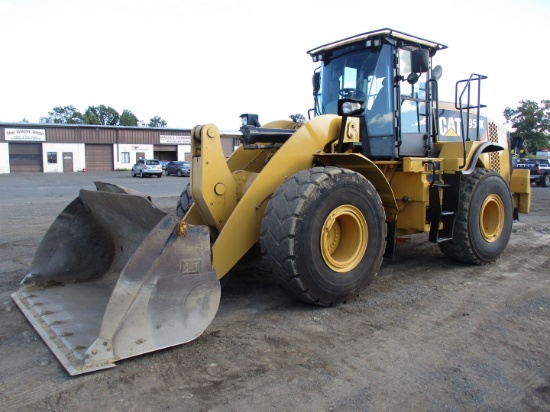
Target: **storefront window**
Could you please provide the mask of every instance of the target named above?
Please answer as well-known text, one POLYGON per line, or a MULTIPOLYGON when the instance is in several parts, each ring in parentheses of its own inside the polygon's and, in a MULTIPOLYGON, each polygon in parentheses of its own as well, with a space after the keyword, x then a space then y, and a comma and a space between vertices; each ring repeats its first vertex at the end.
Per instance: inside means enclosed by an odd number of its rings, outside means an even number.
POLYGON ((47 152, 47 159, 48 163, 55 164, 57 164, 57 152, 47 152))
POLYGON ((121 152, 122 163, 130 163, 130 153, 128 152, 121 152))

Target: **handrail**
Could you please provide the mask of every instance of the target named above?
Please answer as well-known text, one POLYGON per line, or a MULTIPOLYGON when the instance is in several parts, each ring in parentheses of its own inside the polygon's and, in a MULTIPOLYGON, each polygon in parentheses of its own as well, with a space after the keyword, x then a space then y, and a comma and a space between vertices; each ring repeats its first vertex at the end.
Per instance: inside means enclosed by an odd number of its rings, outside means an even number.
POLYGON ((472 73, 468 79, 457 81, 455 88, 455 108, 460 111, 461 119, 461 132, 463 144, 463 164, 458 168, 461 169, 466 166, 466 141, 470 141, 469 130, 470 132, 469 124, 467 130, 466 128, 464 118, 464 109, 466 112, 466 117, 469 123, 471 109, 477 109, 476 120, 476 140, 479 140, 480 109, 487 106, 480 103, 481 90, 481 86, 480 84, 481 80, 487 79, 487 76, 479 74, 472 73), (473 82, 477 82, 477 98, 474 105, 471 101, 471 87, 473 82), (464 86, 460 95, 458 94, 459 84, 466 83, 464 86), (463 99, 465 92, 467 95, 467 101, 465 107, 463 104, 463 99))

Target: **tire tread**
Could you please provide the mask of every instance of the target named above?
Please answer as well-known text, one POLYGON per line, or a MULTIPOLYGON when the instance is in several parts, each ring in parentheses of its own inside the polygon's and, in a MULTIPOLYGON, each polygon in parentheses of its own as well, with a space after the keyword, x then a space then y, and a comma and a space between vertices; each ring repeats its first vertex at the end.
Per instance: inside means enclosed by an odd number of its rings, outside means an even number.
POLYGON ((476 168, 471 174, 464 176, 461 185, 460 196, 457 214, 455 216, 455 220, 452 240, 439 243, 439 247, 446 257, 450 258, 456 261, 470 264, 481 265, 492 263, 496 258, 490 261, 482 260, 476 253, 472 244, 468 218, 472 202, 472 198, 478 185, 489 176, 500 176, 498 173, 490 169, 476 168))
MULTIPOLYGON (((263 265, 272 275, 283 290, 303 301, 321 306, 330 306, 350 300, 359 295, 347 296, 337 301, 323 301, 322 297, 317 296, 306 287, 296 265, 296 237, 294 233, 300 217, 294 211, 301 210, 305 203, 310 201, 310 197, 318 193, 327 180, 327 176, 333 178, 340 174, 357 174, 351 170, 332 167, 316 167, 299 172, 288 178, 274 193, 265 211, 264 218, 261 226, 260 241, 263 265)), ((377 209, 381 211, 382 219, 385 221, 382 203, 379 196, 375 196, 377 209)), ((375 267, 373 277, 382 262, 382 254, 380 254, 378 261, 374 263, 375 267)))

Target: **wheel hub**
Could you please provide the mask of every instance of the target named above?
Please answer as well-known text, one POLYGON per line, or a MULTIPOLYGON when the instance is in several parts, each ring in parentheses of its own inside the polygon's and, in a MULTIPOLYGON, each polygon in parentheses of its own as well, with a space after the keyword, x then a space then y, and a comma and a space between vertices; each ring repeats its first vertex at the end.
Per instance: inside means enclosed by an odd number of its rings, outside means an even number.
POLYGON ((495 194, 491 194, 484 201, 480 211, 479 222, 483 238, 489 243, 496 241, 500 236, 504 227, 504 204, 501 198, 495 194))
POLYGON ((322 256, 325 262, 329 268, 336 272, 348 272, 354 269, 361 261, 366 251, 368 240, 368 228, 366 220, 362 213, 355 206, 349 205, 342 205, 333 210, 326 219, 322 228, 320 243, 322 256))

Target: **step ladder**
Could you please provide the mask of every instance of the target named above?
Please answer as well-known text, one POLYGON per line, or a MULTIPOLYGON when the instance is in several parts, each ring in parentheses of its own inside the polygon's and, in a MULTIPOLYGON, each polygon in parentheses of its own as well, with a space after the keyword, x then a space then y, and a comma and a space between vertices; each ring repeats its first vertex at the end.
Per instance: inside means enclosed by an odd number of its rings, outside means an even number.
POLYGON ((453 235, 455 216, 458 208, 460 181, 460 173, 455 174, 443 174, 443 182, 437 182, 434 177, 429 188, 429 204, 427 212, 427 220, 430 224, 429 241, 434 243, 438 243, 452 239, 453 235))

